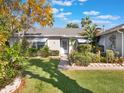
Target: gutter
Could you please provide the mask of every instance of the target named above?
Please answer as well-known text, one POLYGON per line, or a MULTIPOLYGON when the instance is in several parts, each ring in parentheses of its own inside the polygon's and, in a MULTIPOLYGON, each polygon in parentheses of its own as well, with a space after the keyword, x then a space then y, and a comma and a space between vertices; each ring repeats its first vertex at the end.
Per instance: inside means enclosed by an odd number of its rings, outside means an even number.
POLYGON ((124 33, 119 30, 117 30, 117 32, 122 34, 122 57, 124 57, 124 46, 123 48, 124 44, 124 33))

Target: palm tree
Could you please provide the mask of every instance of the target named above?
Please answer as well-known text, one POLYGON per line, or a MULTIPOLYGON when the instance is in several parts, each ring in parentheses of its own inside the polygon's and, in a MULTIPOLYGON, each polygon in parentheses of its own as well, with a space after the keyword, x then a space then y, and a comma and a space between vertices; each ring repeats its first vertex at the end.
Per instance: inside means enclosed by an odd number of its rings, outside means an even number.
POLYGON ((95 46, 99 45, 98 44, 98 40, 97 36, 98 36, 101 30, 101 28, 97 28, 99 27, 95 24, 93 24, 89 17, 85 17, 87 18, 82 18, 82 19, 81 23, 84 31, 80 34, 85 37, 89 40, 90 44, 91 42, 92 47, 95 46))
POLYGON ((92 23, 92 21, 91 21, 89 16, 88 16, 84 18, 82 18, 81 23, 82 28, 83 27, 92 23))

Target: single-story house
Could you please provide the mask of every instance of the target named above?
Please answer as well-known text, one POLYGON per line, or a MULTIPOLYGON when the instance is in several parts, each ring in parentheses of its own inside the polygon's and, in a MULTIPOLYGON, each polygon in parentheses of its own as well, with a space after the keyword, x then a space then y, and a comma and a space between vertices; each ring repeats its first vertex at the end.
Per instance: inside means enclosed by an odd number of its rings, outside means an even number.
POLYGON ((36 48, 40 48, 44 46, 45 45, 47 45, 48 46, 50 50, 58 50, 60 54, 60 55, 65 54, 69 54, 71 51, 72 50, 77 46, 77 44, 87 43, 88 42, 85 38, 84 40, 84 37, 80 36, 80 34, 82 31, 82 29, 76 28, 41 28, 37 29, 37 28, 32 29, 34 28, 30 29, 27 32, 23 33, 24 32, 15 33, 13 37, 11 38, 9 42, 11 47, 12 44, 13 46, 13 43, 17 41, 20 38, 24 36, 25 36, 27 40, 31 45, 32 47, 36 48), (72 44, 73 42, 73 46, 72 44))
MULTIPOLYGON (((82 31, 82 29, 78 28, 38 28, 33 28, 31 29, 30 29, 24 33, 23 32, 15 33, 13 37, 12 37, 9 42, 12 46, 14 42, 18 41, 21 37, 25 36, 27 40, 31 45, 32 47, 36 48, 40 48, 46 45, 48 46, 50 50, 58 50, 61 56, 63 54, 69 54, 78 44, 82 44, 90 42, 82 36, 80 34, 82 31)), ((99 41, 99 45, 104 46, 104 52, 108 49, 112 49, 118 51, 120 56, 124 57, 124 24, 117 26, 105 31, 101 32, 98 37, 100 38, 99 41)))
POLYGON ((121 25, 114 27, 108 30, 104 31, 99 35, 100 37, 99 44, 104 46, 104 50, 108 49, 112 49, 118 51, 120 56, 124 57, 124 24, 121 24, 121 25))

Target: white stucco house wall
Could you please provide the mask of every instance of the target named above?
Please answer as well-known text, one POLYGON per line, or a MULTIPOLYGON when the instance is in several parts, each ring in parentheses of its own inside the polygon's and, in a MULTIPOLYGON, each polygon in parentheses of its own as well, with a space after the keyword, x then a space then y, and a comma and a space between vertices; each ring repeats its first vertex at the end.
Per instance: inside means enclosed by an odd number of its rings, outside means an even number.
POLYGON ((65 54, 69 54, 73 49, 76 45, 74 44, 82 43, 80 44, 84 43, 88 43, 87 42, 86 38, 85 40, 84 37, 80 36, 80 34, 82 31, 82 29, 78 28, 41 28, 37 29, 37 28, 32 29, 34 28, 30 29, 24 33, 23 32, 17 33, 16 32, 12 38, 11 38, 9 42, 11 46, 12 44, 13 46, 13 43, 19 40, 19 38, 23 37, 24 36, 25 36, 28 42, 32 44, 33 47, 38 48, 42 47, 42 46, 46 45, 48 46, 50 50, 58 50, 60 54, 60 55, 65 54), (72 46, 72 42, 69 40, 73 38, 74 40, 73 44, 72 46))
POLYGON ((99 35, 100 37, 99 44, 104 46, 104 51, 106 51, 106 49, 112 49, 118 51, 120 56, 124 57, 124 24, 117 26, 103 32, 99 35))

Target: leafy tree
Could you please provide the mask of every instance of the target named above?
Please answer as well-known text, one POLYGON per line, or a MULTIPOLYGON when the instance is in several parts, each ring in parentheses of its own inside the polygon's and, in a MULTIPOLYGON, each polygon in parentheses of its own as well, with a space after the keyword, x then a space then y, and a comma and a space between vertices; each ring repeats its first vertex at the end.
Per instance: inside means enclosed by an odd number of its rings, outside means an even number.
POLYGON ((11 15, 13 17, 14 21, 14 22, 19 21, 20 24, 17 25, 21 25, 23 22, 24 26, 23 24, 24 27, 30 26, 34 23, 37 22, 41 24, 42 26, 51 25, 53 24, 53 20, 52 9, 50 5, 45 1, 47 0, 28 0, 23 3, 22 4, 22 0, 1 0, 0 3, 0 14, 7 15, 11 15), (18 19, 20 20, 17 20, 18 19))
POLYGON ((46 25, 50 26, 53 25, 53 18, 52 9, 50 5, 45 1, 47 0, 26 0, 26 1, 22 3, 22 0, 0 0, 0 45, 1 45, 5 44, 5 40, 6 41, 10 38, 7 36, 11 36, 14 32, 21 31, 26 31, 31 27, 32 27, 33 24, 36 23, 36 22, 41 24, 41 26, 48 26, 46 25))
POLYGON ((26 38, 27 37, 23 37, 22 39, 21 50, 20 51, 22 55, 26 56, 26 53, 28 52, 29 44, 29 43, 26 38))
POLYGON ((9 24, 8 18, 4 16, 0 15, 0 52, 2 52, 5 46, 4 46, 10 35, 9 33, 11 32, 9 28, 10 27, 9 24))
POLYGON ((79 25, 75 23, 68 23, 66 26, 66 28, 79 28, 79 25))
POLYGON ((89 16, 84 17, 86 18, 82 18, 81 22, 81 26, 84 27, 88 25, 92 24, 92 21, 91 21, 89 16))
MULTIPOLYGON (((27 0, 24 2, 21 1, 23 0, 0 0, 0 79, 2 73, 2 80, 3 84, 2 85, 5 85, 4 82, 5 81, 10 79, 14 77, 15 76, 18 69, 18 67, 20 64, 20 62, 23 62, 25 58, 24 59, 24 55, 22 55, 22 52, 20 47, 23 47, 24 49, 24 46, 22 46, 22 43, 24 44, 28 44, 26 42, 22 42, 21 44, 14 44, 12 47, 6 46, 6 43, 10 38, 13 34, 15 32, 22 31, 26 31, 35 23, 40 23, 42 27, 43 26, 49 26, 53 25, 53 18, 52 9, 50 5, 45 1, 47 0, 27 0)), ((1 82, 0 84, 1 85, 1 82)))
POLYGON ((82 31, 81 35, 85 37, 89 40, 92 45, 93 46, 97 46, 98 44, 98 40, 97 35, 100 33, 101 29, 99 28, 98 27, 96 24, 92 23, 92 22, 89 17, 85 17, 87 18, 82 18, 82 19, 81 23, 84 31, 82 31))
MULTIPOLYGON (((9 34, 13 35, 11 34, 18 31, 26 31, 35 23, 40 23, 42 27, 43 26, 48 26, 46 25, 50 26, 53 25, 53 18, 52 9, 50 5, 45 1, 47 0, 27 0, 23 3, 22 4, 22 0, 0 0, 0 17, 2 16, 0 24, 2 28, 0 28, 0 31, 2 31, 7 30, 3 28, 5 28, 5 26, 6 26, 8 32, 10 32, 9 34), (9 27, 9 31, 8 29, 9 27)), ((2 41, 0 41, 1 42, 7 38, 2 35, 1 34, 3 32, 0 32, 0 37, 0 38, 4 38, 2 37, 6 38, 2 40, 2 41)))

